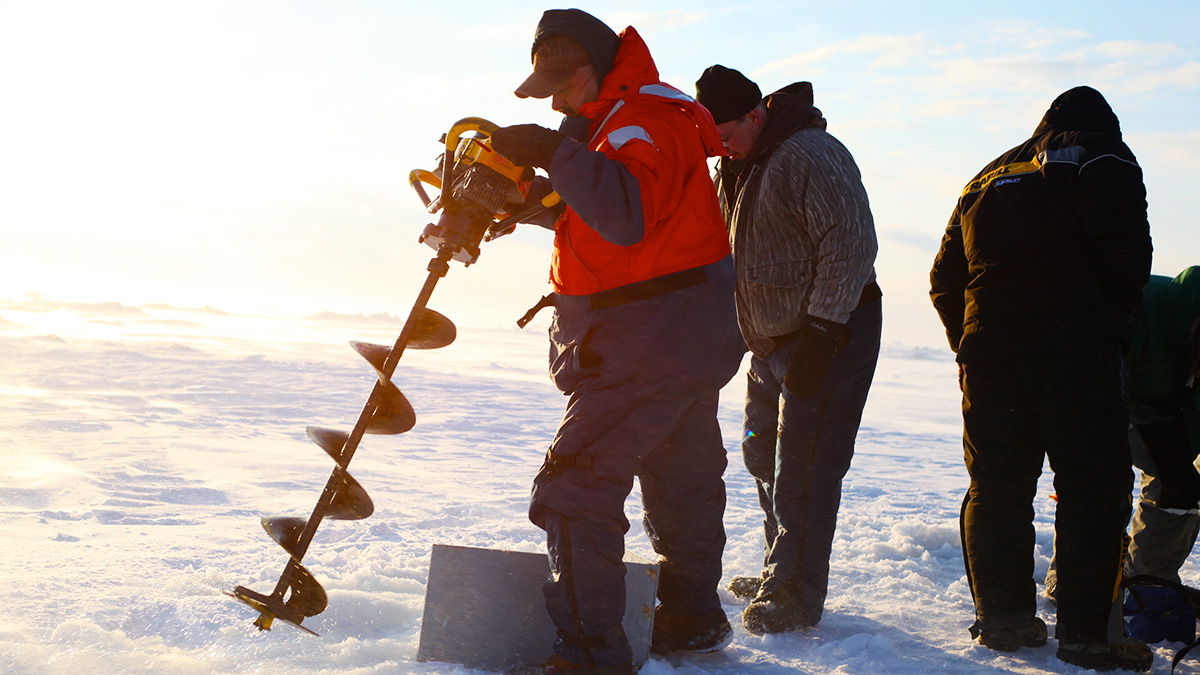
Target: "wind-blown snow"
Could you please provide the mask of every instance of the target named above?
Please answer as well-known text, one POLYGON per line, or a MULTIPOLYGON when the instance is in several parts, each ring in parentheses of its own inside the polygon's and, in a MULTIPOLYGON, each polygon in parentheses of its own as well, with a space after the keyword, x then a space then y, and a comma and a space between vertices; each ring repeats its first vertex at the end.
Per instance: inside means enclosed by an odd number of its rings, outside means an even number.
MULTIPOLYGON (((329 593, 329 609, 305 622, 320 638, 279 623, 271 633, 254 629, 255 612, 223 594, 239 584, 264 592, 272 590, 287 558, 258 525, 262 515, 308 515, 332 467, 328 458, 303 432, 308 425, 350 429, 375 377, 345 342, 356 339, 391 344, 404 320, 387 316, 239 317, 216 310, 62 304, 41 297, 0 303, 0 539, 0 672, 15 674, 70 673, 469 673, 459 665, 415 662, 431 545, 441 543, 541 552, 543 535, 525 516, 529 486, 566 402, 545 377, 545 331, 460 326, 458 341, 444 350, 406 353, 394 378, 416 408, 418 424, 404 436, 365 437, 349 469, 376 502, 370 519, 322 523, 304 562, 329 593)), ((1053 658, 1055 643, 1006 655, 976 645, 966 632, 973 611, 963 572, 957 518, 966 479, 961 457, 959 398, 951 356, 943 349, 889 345, 884 349, 844 491, 825 617, 815 631, 758 637, 741 630, 742 602, 722 591, 737 636, 732 646, 715 655, 651 659, 641 673, 1084 673, 1053 658)), ((761 513, 738 449, 744 378, 739 375, 723 393, 720 416, 728 450, 725 575, 757 574, 761 559, 761 513)), ((1049 474, 1038 496, 1036 574, 1044 575, 1052 540, 1049 474)), ((639 528, 637 490, 628 504, 630 549, 648 558, 654 555, 639 528)), ((1163 644, 1153 672, 1167 673, 1174 645, 1163 644)), ((1038 611, 1053 625, 1053 607, 1041 599, 1038 611)), ((1184 580, 1198 576, 1190 563, 1184 580)))

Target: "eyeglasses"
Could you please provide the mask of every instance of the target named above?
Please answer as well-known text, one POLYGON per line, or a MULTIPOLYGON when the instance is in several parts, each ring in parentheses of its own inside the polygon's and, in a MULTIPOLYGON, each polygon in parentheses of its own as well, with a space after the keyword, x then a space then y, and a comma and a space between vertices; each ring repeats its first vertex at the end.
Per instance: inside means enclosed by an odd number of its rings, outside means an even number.
POLYGON ((729 142, 739 126, 746 118, 746 116, 742 116, 737 119, 734 126, 730 130, 728 134, 720 136, 720 140, 723 145, 728 145, 729 142))

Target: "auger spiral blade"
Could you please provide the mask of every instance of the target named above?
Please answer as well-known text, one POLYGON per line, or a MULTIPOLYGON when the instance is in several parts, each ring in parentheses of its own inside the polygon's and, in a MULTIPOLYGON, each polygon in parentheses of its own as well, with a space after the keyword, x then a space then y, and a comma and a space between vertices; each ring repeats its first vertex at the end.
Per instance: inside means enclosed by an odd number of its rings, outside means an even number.
POLYGON ((407 344, 407 348, 420 349, 437 349, 450 345, 456 338, 456 327, 447 317, 431 309, 423 308, 417 319, 407 344))
POLYGON ((355 341, 351 341, 350 346, 357 351, 371 365, 381 383, 386 384, 390 384, 390 377, 386 372, 386 361, 391 351, 391 347, 375 344, 355 341))
POLYGON ((349 438, 349 434, 341 431, 309 426, 305 429, 309 438, 327 452, 334 461, 344 468, 345 464, 342 459, 342 452, 349 438))
MULTIPOLYGON (((349 474, 343 471, 343 483, 338 488, 327 512, 327 517, 340 520, 354 520, 369 517, 374 509, 372 501, 358 482, 349 474)), ((344 469, 346 464, 342 459, 342 451, 349 439, 349 434, 340 431, 310 426, 306 430, 309 437, 323 449, 344 469)))
POLYGON ((343 471, 343 484, 339 486, 326 514, 327 518, 338 520, 353 520, 364 519, 372 515, 374 509, 373 502, 359 483, 351 476, 343 471))
MULTIPOLYGON (((340 482, 324 516, 333 520, 354 520, 365 519, 374 513, 373 502, 359 482, 343 470, 340 482)), ((300 559, 299 541, 307 523, 307 519, 291 516, 272 516, 263 518, 262 525, 272 539, 288 552, 293 558, 300 559)))
POLYGON ((365 429, 365 433, 380 435, 393 435, 407 432, 414 426, 416 421, 415 412, 405 396, 391 383, 385 384, 381 382, 377 386, 381 389, 378 402, 365 429))
POLYGON ((293 516, 273 516, 263 518, 261 522, 262 526, 271 537, 275 541, 294 558, 299 559, 298 542, 307 523, 307 519, 293 516))
MULTIPOLYGON (((442 348, 452 343, 456 337, 456 327, 450 320, 436 311, 425 308, 418 313, 406 343, 407 348, 428 350, 442 348)), ((368 361, 377 374, 381 382, 387 383, 391 380, 387 372, 386 362, 393 348, 387 346, 355 341, 350 341, 351 346, 368 361)))
POLYGON ((415 424, 415 413, 407 399, 389 379, 387 363, 392 348, 381 345, 352 341, 351 346, 371 364, 379 380, 378 402, 366 426, 365 433, 380 435, 390 435, 408 432, 415 424))

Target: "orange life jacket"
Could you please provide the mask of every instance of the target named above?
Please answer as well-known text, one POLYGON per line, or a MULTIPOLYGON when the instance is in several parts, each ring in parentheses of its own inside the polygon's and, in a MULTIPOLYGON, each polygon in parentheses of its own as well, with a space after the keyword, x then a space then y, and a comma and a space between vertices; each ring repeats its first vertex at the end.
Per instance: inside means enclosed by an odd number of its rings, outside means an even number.
POLYGON ((591 120, 591 137, 587 147, 623 164, 638 182, 644 225, 643 239, 626 247, 605 241, 597 231, 590 227, 569 205, 556 224, 551 279, 555 292, 568 295, 585 295, 716 262, 730 253, 728 235, 706 159, 722 154, 722 145, 710 112, 686 94, 662 82, 647 46, 631 26, 621 33, 622 41, 611 72, 603 80, 597 100, 581 106, 578 113, 591 120))

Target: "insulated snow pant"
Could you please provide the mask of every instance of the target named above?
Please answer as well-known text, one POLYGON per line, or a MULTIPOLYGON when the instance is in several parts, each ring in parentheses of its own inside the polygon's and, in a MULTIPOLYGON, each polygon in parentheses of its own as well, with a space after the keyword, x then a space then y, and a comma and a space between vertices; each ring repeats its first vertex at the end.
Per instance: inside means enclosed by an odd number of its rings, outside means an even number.
POLYGON ((829 562, 841 495, 841 482, 850 465, 861 417, 878 359, 882 321, 882 302, 876 298, 855 308, 848 322, 849 342, 834 355, 827 375, 815 395, 802 398, 782 385, 792 342, 781 345, 765 358, 752 357, 748 381, 742 448, 746 469, 755 479, 764 518, 765 545, 763 582, 759 595, 792 606, 813 626, 820 620, 828 587, 829 562))
POLYGON ((1130 439, 1133 462, 1142 472, 1140 496, 1137 502, 1130 528, 1131 540, 1125 570, 1126 576, 1147 575, 1180 583, 1179 570, 1190 554, 1200 531, 1200 514, 1196 511, 1200 500, 1200 477, 1194 465, 1196 454, 1190 444, 1183 421, 1179 415, 1160 415, 1137 409, 1130 411, 1130 439))
POLYGON ((971 478, 961 517, 965 564, 974 599, 980 629, 1027 626, 1035 613, 1033 501, 1044 460, 1048 455, 1058 500, 1055 521, 1058 619, 1056 633, 1060 643, 1104 643, 1110 641, 1110 615, 1117 598, 1125 526, 1129 519, 1132 476, 1126 414, 1121 393, 1119 350, 1117 343, 1102 343, 1073 351, 1005 361, 962 364, 965 463, 971 478))
MULTIPOLYGON (((1133 465, 1141 471, 1140 495, 1136 502, 1130 526, 1130 539, 1124 570, 1124 577, 1150 576, 1181 584, 1179 571, 1191 553, 1200 530, 1200 475, 1195 467, 1196 453, 1189 441, 1183 421, 1178 413, 1166 415, 1135 406, 1129 410, 1130 419, 1129 438, 1133 465)), ((1047 592, 1053 595, 1057 582, 1056 559, 1052 556, 1046 578, 1047 592)))
POLYGON ((554 652, 573 662, 612 665, 630 662, 630 647, 621 627, 624 610, 624 536, 630 526, 623 509, 635 475, 641 481, 645 528, 661 564, 658 595, 663 607, 682 614, 704 615, 721 609, 717 594, 725 536, 722 522, 725 500, 723 474, 727 460, 717 421, 718 392, 737 370, 745 348, 736 324, 731 259, 705 267, 705 283, 596 310, 587 296, 558 297, 551 333, 551 374, 557 386, 569 396, 567 409, 532 489, 530 519, 547 532, 551 576, 544 587, 547 609, 559 632, 554 652))

